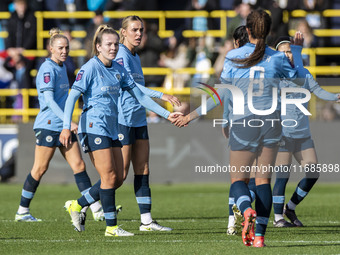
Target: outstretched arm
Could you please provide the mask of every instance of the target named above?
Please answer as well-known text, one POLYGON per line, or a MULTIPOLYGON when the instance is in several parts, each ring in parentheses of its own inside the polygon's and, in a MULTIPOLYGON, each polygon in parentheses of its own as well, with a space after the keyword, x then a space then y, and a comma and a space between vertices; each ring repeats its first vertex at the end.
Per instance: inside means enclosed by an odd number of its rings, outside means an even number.
POLYGON ((146 95, 153 98, 159 98, 172 104, 172 106, 180 106, 181 104, 177 97, 171 95, 165 94, 161 92, 154 90, 148 88, 144 86, 137 83, 136 84, 141 91, 146 95))
POLYGON ((146 108, 152 111, 166 119, 173 121, 178 117, 176 116, 183 115, 180 113, 171 113, 159 105, 155 102, 148 96, 142 92, 139 88, 139 87, 136 86, 132 88, 128 90, 127 90, 130 94, 138 100, 140 104, 141 104, 146 108))

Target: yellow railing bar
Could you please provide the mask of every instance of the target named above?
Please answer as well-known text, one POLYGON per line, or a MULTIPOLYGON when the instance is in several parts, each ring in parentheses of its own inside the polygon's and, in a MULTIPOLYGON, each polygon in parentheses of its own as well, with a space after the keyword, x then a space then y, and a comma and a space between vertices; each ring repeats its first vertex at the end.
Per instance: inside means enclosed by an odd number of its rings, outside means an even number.
POLYGON ((11 17, 11 13, 9 12, 0 12, 0 19, 9 19, 11 17))
POLYGON ((165 11, 165 17, 168 18, 185 18, 202 17, 207 17, 209 16, 209 12, 205 11, 165 11))
POLYGON ((54 19, 74 18, 77 19, 90 19, 94 17, 95 17, 95 13, 90 11, 78 11, 74 12, 60 11, 42 11, 44 12, 39 12, 42 14, 43 18, 54 19))
POLYGON ((6 31, 1 31, 0 34, 0 38, 7 38, 8 36, 8 32, 6 31))

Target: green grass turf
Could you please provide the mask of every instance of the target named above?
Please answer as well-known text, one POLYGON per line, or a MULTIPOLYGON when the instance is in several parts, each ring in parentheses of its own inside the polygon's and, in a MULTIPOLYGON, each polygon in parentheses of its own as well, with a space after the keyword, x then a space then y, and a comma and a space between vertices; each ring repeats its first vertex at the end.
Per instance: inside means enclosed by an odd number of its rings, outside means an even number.
MULTIPOLYGON (((319 182, 297 210, 297 214, 306 227, 302 228, 278 229, 273 227, 271 218, 267 231, 266 240, 267 248, 260 248, 246 247, 242 244, 240 236, 229 236, 225 235, 227 224, 227 196, 228 186, 224 184, 204 184, 152 185, 153 207, 152 211, 153 217, 166 226, 174 228, 172 233, 139 232, 139 215, 133 191, 133 186, 125 185, 117 191, 116 202, 123 205, 123 211, 119 214, 118 223, 124 229, 135 233, 135 237, 125 237, 113 238, 104 236, 105 222, 94 222, 89 213, 85 232, 77 233, 72 228, 68 214, 64 211, 63 206, 66 200, 77 198, 79 193, 74 185, 51 185, 41 184, 31 205, 31 211, 34 216, 45 220, 37 223, 15 223, 14 219, 21 193, 21 185, 0 184, 0 254, 251 254, 335 254, 340 252, 340 225, 339 184, 321 184, 319 182)), ((287 193, 291 195, 295 186, 289 183, 287 193)))

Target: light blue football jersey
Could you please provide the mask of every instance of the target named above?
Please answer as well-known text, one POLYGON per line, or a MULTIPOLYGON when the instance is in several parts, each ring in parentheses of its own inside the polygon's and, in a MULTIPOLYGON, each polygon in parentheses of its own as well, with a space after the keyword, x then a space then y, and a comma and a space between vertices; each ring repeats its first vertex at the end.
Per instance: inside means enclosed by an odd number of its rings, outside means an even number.
POLYGON ((78 133, 87 133, 106 136, 110 137, 114 140, 118 139, 118 100, 120 88, 123 91, 131 89, 135 86, 134 81, 123 67, 114 61, 112 61, 111 67, 107 67, 95 56, 82 66, 76 77, 75 82, 71 88, 80 91, 83 95, 84 106, 79 122, 78 133))
MULTIPOLYGON (((292 119, 296 121, 296 126, 292 127, 287 127, 295 124, 287 122, 287 126, 283 126, 282 129, 283 136, 297 139, 310 137, 311 135, 309 121, 309 116, 305 115, 295 104, 287 104, 286 111, 287 114, 281 116, 282 120, 292 119)), ((293 54, 294 62, 296 64, 296 68, 299 69, 298 74, 298 79, 305 79, 304 85, 302 87, 303 88, 313 93, 318 97, 324 100, 334 101, 338 99, 336 94, 330 93, 322 89, 307 69, 303 67, 302 62, 302 57, 301 53, 302 47, 300 46, 291 45, 291 49, 293 54)), ((291 93, 286 95, 288 99, 300 99, 305 97, 305 93, 291 93)), ((297 85, 291 81, 283 81, 279 84, 281 88, 286 87, 301 87, 297 85)), ((302 105, 308 110, 308 102, 302 105)))
MULTIPOLYGON (((146 111, 144 107, 140 104, 136 98, 126 91, 121 90, 120 93, 118 108, 119 114, 118 120, 119 124, 131 127, 139 127, 147 125, 146 116, 146 111)), ((140 59, 137 53, 133 55, 125 45, 121 44, 119 46, 119 50, 115 59, 116 62, 125 68, 142 92, 151 97, 161 98, 163 93, 145 88, 145 82, 140 60, 140 59)))
POLYGON ((40 111, 36 117, 33 129, 44 129, 61 132, 63 125, 63 120, 58 117, 53 112, 47 105, 43 93, 45 91, 52 91, 54 94, 54 100, 63 111, 68 93, 69 87, 69 83, 65 64, 62 66, 60 66, 55 62, 48 57, 39 69, 36 79, 36 85, 38 93, 38 98, 40 106, 40 111))
MULTIPOLYGON (((248 103, 248 90, 249 86, 253 85, 252 94, 252 102, 255 109, 260 110, 266 110, 271 109, 273 97, 273 88, 279 89, 280 79, 283 78, 296 78, 297 74, 297 70, 292 67, 284 53, 278 52, 273 50, 267 46, 266 47, 264 57, 259 63, 252 67, 248 68, 240 68, 230 60, 236 58, 247 58, 254 50, 256 45, 249 43, 240 48, 229 51, 226 57, 220 79, 222 83, 233 85, 242 90, 244 98, 244 115, 233 114, 232 118, 233 121, 244 118, 254 113, 249 110, 248 103)), ((233 106, 233 100, 238 99, 230 97, 233 106)), ((279 109, 279 103, 278 105, 277 109, 279 109)))

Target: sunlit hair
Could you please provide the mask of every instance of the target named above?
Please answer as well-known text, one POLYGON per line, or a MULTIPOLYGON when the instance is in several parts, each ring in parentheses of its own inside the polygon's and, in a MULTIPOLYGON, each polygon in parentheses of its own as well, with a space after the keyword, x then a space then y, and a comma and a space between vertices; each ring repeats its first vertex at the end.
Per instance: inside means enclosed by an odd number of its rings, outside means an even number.
POLYGON ((97 29, 94 36, 92 46, 92 54, 98 56, 99 54, 99 53, 96 46, 97 44, 101 45, 102 41, 102 38, 103 34, 112 34, 117 35, 117 36, 119 40, 119 36, 118 34, 111 26, 104 24, 102 25, 100 25, 97 29))
POLYGON ((233 39, 238 42, 238 47, 242 47, 243 46, 247 43, 249 42, 248 34, 246 30, 246 26, 243 25, 236 28, 233 34, 233 39))
POLYGON ((49 44, 52 48, 54 43, 54 42, 57 38, 58 39, 62 38, 66 40, 69 45, 69 41, 68 39, 65 35, 61 34, 61 30, 58 28, 52 28, 49 32, 50 37, 49 44))
POLYGON ((142 20, 139 16, 133 15, 129 16, 128 16, 123 19, 121 27, 119 32, 120 38, 120 43, 123 44, 124 42, 124 37, 122 33, 122 30, 127 30, 128 26, 130 23, 131 22, 136 21, 140 21, 143 25, 143 21, 142 20))
POLYGON ((237 58, 238 59, 232 59, 233 62, 237 64, 239 68, 247 68, 251 67, 255 65, 261 61, 264 55, 266 46, 265 42, 268 35, 270 31, 271 23, 271 18, 267 12, 263 10, 254 10, 249 14, 247 18, 246 27, 249 31, 252 38, 257 40, 256 46, 254 51, 249 57, 241 59, 237 58))

